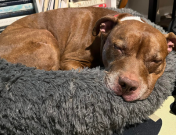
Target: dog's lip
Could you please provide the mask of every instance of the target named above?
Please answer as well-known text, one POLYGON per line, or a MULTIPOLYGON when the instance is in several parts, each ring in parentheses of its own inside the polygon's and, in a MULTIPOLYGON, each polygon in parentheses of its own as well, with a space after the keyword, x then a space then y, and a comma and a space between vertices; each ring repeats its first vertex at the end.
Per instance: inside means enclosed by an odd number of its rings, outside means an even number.
POLYGON ((121 96, 122 94, 122 90, 120 86, 118 85, 114 88, 112 88, 109 84, 107 77, 105 80, 105 84, 107 88, 115 93, 116 95, 121 96))
POLYGON ((119 96, 123 95, 122 89, 118 84, 115 89, 111 89, 119 96))
POLYGON ((174 49, 171 49, 175 46, 169 46, 168 51, 170 52, 174 49))
POLYGON ((121 91, 119 86, 118 88, 116 87, 117 88, 112 88, 109 84, 107 80, 105 82, 106 87, 110 90, 114 92, 115 94, 119 96, 122 95, 122 89, 121 91))
POLYGON ((136 94, 123 94, 122 96, 125 101, 129 102, 138 100, 139 99, 135 97, 137 97, 136 94))
POLYGON ((121 88, 122 87, 116 87, 116 89, 111 89, 113 92, 114 90, 114 92, 117 96, 121 96, 125 101, 130 102, 134 101, 138 99, 136 93, 132 91, 130 92, 123 92, 121 88))
POLYGON ((108 89, 112 90, 112 92, 113 90, 115 94, 119 96, 127 95, 131 95, 135 92, 132 91, 128 92, 123 92, 121 86, 118 84, 116 84, 116 85, 113 89, 109 84, 107 80, 106 83, 105 83, 108 89))

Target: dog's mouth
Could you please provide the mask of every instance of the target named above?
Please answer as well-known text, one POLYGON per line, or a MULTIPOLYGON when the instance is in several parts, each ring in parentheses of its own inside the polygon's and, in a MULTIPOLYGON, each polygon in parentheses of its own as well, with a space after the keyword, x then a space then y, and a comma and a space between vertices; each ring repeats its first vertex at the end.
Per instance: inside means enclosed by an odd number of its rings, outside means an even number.
POLYGON ((105 80, 105 85, 106 85, 108 89, 112 90, 116 95, 122 97, 125 101, 130 102, 137 101, 135 100, 140 100, 140 99, 142 96, 145 90, 144 88, 139 87, 139 88, 135 90, 131 89, 132 90, 126 91, 124 90, 123 86, 122 86, 118 83, 118 79, 119 78, 115 79, 117 81, 114 81, 114 79, 112 80, 108 77, 106 77, 105 80))
POLYGON ((139 94, 137 92, 133 91, 124 92, 121 87, 122 86, 117 85, 119 86, 114 87, 110 87, 109 85, 109 89, 113 90, 117 96, 121 96, 124 100, 129 102, 134 101, 139 99, 139 94))

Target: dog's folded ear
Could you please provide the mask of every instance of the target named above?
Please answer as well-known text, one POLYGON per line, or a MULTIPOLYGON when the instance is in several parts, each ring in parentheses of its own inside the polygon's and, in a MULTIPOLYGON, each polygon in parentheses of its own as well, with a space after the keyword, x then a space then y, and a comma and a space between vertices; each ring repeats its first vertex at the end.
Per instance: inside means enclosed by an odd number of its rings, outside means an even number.
POLYGON ((93 29, 92 34, 94 36, 96 36, 100 33, 98 32, 107 33, 114 27, 115 24, 116 26, 117 21, 117 17, 115 17, 111 15, 106 15, 108 16, 105 16, 99 19, 96 23, 93 29))
POLYGON ((173 32, 169 32, 171 33, 165 34, 165 35, 167 42, 168 50, 169 54, 172 50, 176 51, 176 36, 173 32))
POLYGON ((123 13, 124 14, 109 15, 103 17, 98 20, 95 25, 93 29, 92 34, 93 36, 97 36, 99 33, 100 32, 104 34, 108 34, 116 24, 120 23, 120 19, 121 19, 127 16, 132 16, 131 14, 123 13))

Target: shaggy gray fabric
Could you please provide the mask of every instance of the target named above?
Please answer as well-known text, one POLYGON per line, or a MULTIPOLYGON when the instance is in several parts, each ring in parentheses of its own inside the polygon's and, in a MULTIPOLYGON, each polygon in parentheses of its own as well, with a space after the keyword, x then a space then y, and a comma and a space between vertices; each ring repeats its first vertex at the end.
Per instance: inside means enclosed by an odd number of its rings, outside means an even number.
MULTIPOLYGON (((104 78, 105 74, 103 68, 101 71, 99 68, 93 69, 85 69, 81 72, 75 71, 48 71, 38 70, 18 64, 10 64, 4 60, 0 60, 0 134, 31 135, 99 135, 110 135, 121 132, 125 126, 132 124, 139 123, 148 118, 148 116, 158 109, 165 99, 170 95, 174 88, 176 61, 176 57, 175 52, 171 52, 167 58, 167 65, 164 74, 160 77, 155 86, 154 90, 148 99, 131 103, 123 101, 121 97, 117 96, 111 91, 106 88, 104 84, 104 78)), ((117 11, 126 12, 132 12, 131 10, 123 9, 117 11)), ((137 14, 134 11, 133 14, 137 14)))

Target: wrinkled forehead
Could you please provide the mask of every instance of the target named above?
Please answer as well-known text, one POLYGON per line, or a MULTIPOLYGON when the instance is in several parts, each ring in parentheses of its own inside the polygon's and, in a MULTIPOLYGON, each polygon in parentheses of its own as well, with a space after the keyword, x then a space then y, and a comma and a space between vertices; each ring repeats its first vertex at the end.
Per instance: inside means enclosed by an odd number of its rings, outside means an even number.
POLYGON ((143 21, 138 18, 135 19, 137 20, 125 20, 128 18, 123 18, 125 19, 122 19, 115 27, 117 33, 119 29, 120 30, 119 32, 125 33, 127 30, 130 35, 130 31, 132 33, 138 33, 136 32, 141 33, 146 33, 144 32, 149 33, 158 34, 162 34, 161 32, 147 23, 145 22, 141 22, 143 21))
POLYGON ((136 20, 132 20, 128 21, 124 21, 120 22, 117 26, 116 25, 110 35, 111 41, 125 45, 129 48, 133 48, 134 46, 134 44, 136 48, 140 46, 145 46, 141 48, 143 48, 147 51, 149 49, 153 49, 153 51, 157 51, 167 53, 167 44, 165 36, 158 30, 146 23, 141 22, 136 20))
POLYGON ((110 35, 114 40, 119 39, 121 39, 133 42, 142 42, 144 40, 148 42, 154 43, 158 43, 159 42, 165 44, 166 44, 166 40, 164 35, 158 30, 150 25, 146 23, 141 22, 136 20, 129 20, 127 21, 123 21, 116 25, 110 35))

